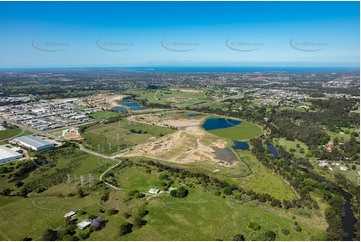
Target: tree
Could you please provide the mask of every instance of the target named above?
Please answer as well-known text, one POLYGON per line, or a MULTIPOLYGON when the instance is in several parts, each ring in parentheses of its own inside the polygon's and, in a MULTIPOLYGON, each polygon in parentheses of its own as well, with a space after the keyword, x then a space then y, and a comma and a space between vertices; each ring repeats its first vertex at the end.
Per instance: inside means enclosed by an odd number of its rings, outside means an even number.
POLYGON ((262 229, 261 228, 261 226, 257 223, 253 222, 249 222, 251 223, 247 226, 250 228, 255 231, 262 229))
POLYGON ((43 240, 48 241, 53 241, 57 240, 58 236, 57 231, 55 231, 51 229, 48 229, 44 231, 43 236, 43 240))
POLYGON ((145 209, 144 208, 144 207, 138 210, 140 211, 137 212, 137 216, 141 218, 142 218, 148 214, 149 214, 149 211, 145 209))
POLYGON ((139 217, 135 217, 134 220, 134 227, 139 228, 145 225, 147 222, 146 220, 143 220, 139 217))
POLYGON ((270 230, 266 232, 265 231, 264 238, 266 241, 274 241, 276 237, 276 233, 270 230))
POLYGON ((81 187, 79 188, 78 189, 78 194, 80 198, 83 198, 85 195, 84 191, 81 187))
POLYGON ((175 197, 182 198, 186 197, 188 194, 188 190, 183 187, 178 188, 177 190, 173 190, 170 192, 171 196, 175 197))
POLYGON ((122 236, 128 234, 132 232, 133 224, 126 222, 124 223, 120 226, 119 235, 122 236))
POLYGON ((240 234, 235 235, 232 240, 233 241, 246 241, 246 240, 243 234, 240 233, 240 234))
POLYGON ((108 214, 109 216, 117 214, 119 211, 115 209, 110 209, 109 211, 108 209, 108 214))
POLYGON ((285 235, 287 235, 291 232, 290 231, 286 229, 282 229, 282 233, 285 235))
POLYGON ((90 235, 90 231, 84 232, 86 231, 81 231, 79 234, 80 241, 81 240, 87 240, 85 239, 89 238, 90 235))
POLYGON ((7 188, 6 188, 2 190, 1 193, 2 195, 6 196, 10 195, 10 194, 12 190, 13 189, 7 188))

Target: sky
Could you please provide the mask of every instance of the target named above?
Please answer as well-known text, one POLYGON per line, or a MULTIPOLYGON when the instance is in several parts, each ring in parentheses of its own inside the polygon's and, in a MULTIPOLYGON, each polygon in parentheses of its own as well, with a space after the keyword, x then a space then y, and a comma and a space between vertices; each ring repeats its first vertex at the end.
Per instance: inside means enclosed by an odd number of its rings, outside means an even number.
POLYGON ((359 66, 360 55, 360 2, 355 2, 0 2, 0 68, 15 67, 116 67, 139 66, 284 66, 355 67, 359 66))

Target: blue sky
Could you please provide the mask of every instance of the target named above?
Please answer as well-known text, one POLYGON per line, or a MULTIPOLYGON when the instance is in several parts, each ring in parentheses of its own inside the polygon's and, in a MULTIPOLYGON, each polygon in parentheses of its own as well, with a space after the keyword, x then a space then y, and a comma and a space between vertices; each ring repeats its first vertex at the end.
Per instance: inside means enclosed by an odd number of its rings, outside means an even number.
POLYGON ((198 2, 24 2, 0 2, 0 67, 57 67, 80 66, 154 66, 158 65, 219 66, 359 66, 360 16, 359 2, 198 2))

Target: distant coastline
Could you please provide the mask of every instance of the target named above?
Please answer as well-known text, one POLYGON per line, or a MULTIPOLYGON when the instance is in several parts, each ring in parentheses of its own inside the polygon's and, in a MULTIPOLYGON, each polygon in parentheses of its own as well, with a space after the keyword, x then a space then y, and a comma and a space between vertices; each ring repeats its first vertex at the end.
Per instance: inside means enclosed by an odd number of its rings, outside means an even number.
POLYGON ((263 72, 297 72, 301 73, 314 72, 359 72, 361 68, 357 67, 287 67, 281 66, 277 67, 251 66, 188 66, 140 66, 138 67, 60 67, 28 68, 0 68, 0 71, 17 71, 42 70, 72 71, 81 70, 106 70, 126 72, 167 72, 172 73, 176 72, 211 73, 219 73, 223 72, 228 73, 240 73, 263 72))

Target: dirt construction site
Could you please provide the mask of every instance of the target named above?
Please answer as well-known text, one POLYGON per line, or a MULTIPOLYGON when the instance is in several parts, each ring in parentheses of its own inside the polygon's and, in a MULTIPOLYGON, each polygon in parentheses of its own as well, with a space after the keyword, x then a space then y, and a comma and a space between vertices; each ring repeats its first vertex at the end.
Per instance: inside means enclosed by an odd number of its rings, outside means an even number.
POLYGON ((80 104, 80 106, 90 107, 94 107, 108 109, 109 109, 120 104, 117 102, 127 96, 126 95, 122 95, 111 93, 106 93, 102 94, 97 94, 85 97, 79 98, 80 104))
POLYGON ((200 126, 205 117, 201 115, 194 117, 190 117, 179 112, 168 112, 166 113, 136 115, 128 117, 129 122, 137 122, 166 127, 177 128, 176 132, 167 135, 133 147, 126 152, 121 154, 120 156, 127 157, 140 156, 163 160, 183 164, 197 162, 210 162, 228 166, 234 162, 229 162, 229 159, 223 159, 217 155, 217 151, 226 149, 227 141, 205 131, 200 126))

